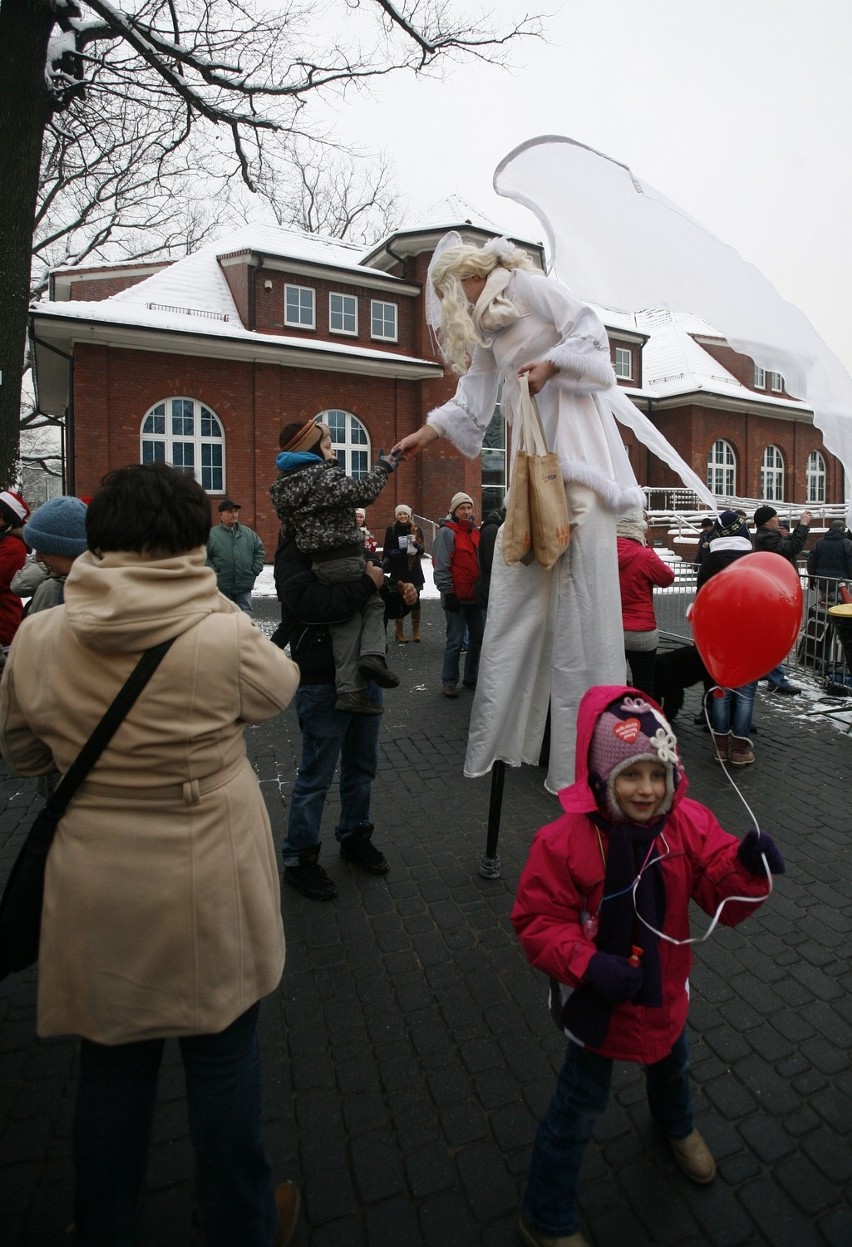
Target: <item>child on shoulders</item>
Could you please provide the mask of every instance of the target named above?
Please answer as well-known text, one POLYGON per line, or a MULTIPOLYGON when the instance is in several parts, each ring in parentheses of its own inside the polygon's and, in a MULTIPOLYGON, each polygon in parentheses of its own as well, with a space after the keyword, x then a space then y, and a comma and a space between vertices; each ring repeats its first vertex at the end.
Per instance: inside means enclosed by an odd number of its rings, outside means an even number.
MULTIPOLYGON (((367 561, 360 531, 355 518, 355 508, 375 501, 399 461, 381 452, 376 467, 361 479, 348 478, 339 466, 332 449, 330 428, 314 419, 287 424, 279 436, 280 451, 275 461, 280 474, 269 490, 282 526, 282 536, 293 537, 300 552, 312 559, 314 575, 325 584, 336 584, 361 578, 367 561)), ((399 677, 387 667, 383 600, 379 594, 373 595, 361 613, 330 626, 334 656, 337 694, 336 708, 350 713, 381 714, 382 707, 367 696, 367 679, 372 679, 382 688, 398 687, 399 677)))

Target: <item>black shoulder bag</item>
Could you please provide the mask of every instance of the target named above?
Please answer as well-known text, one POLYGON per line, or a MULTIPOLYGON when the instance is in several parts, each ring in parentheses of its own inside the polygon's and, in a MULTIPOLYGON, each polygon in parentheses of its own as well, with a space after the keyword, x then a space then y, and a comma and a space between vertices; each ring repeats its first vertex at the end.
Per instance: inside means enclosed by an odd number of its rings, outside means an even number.
POLYGON ((172 638, 145 651, 103 717, 43 808, 36 817, 12 868, 0 901, 0 980, 12 972, 25 969, 37 961, 38 954, 46 861, 57 826, 73 796, 115 733, 175 639, 172 638))

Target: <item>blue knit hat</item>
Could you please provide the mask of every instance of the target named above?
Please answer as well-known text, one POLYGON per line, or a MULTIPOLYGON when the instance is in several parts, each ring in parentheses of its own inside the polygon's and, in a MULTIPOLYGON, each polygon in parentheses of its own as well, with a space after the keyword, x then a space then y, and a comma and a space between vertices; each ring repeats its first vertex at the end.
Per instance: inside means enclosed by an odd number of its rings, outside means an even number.
POLYGON ((32 515, 25 525, 23 531, 24 542, 32 549, 44 553, 75 558, 87 550, 86 523, 86 507, 80 499, 72 496, 61 496, 50 500, 40 506, 32 515))

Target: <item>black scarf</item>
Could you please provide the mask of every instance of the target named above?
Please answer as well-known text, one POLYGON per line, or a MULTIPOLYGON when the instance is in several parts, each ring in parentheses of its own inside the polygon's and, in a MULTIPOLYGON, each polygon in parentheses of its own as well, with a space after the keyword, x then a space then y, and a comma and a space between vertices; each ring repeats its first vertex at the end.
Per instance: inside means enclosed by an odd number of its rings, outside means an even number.
MULTIPOLYGON (((608 847, 603 899, 599 912, 599 925, 595 943, 599 951, 629 958, 634 944, 642 948, 643 985, 633 1002, 648 1007, 660 1007, 663 999, 659 952, 659 937, 640 922, 636 911, 657 930, 662 930, 666 909, 665 887, 661 868, 651 864, 659 854, 657 839, 666 824, 665 815, 651 824, 611 824, 594 813, 591 821, 608 835, 608 847), (634 910, 633 885, 647 857, 649 862, 636 886, 634 910)), ((581 982, 561 1008, 558 985, 551 981, 551 1000, 557 1025, 568 1030, 584 1044, 594 1048, 603 1044, 615 1006, 588 984, 581 982)))

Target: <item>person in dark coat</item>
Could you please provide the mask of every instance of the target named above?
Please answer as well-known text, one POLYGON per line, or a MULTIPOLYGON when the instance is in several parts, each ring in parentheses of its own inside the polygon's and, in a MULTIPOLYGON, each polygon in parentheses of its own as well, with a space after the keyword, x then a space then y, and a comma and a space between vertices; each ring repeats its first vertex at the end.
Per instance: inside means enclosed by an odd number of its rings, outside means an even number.
MULTIPOLYGON (((414 525, 411 508, 402 502, 395 509, 395 522, 385 530, 382 569, 390 575, 392 584, 411 583, 420 591, 425 583, 421 562, 425 549, 423 532, 418 526, 414 525)), ((421 640, 420 628, 421 614, 419 603, 410 612, 412 624, 412 640, 418 644, 421 640)), ((397 642, 403 644, 409 641, 404 632, 404 616, 398 616, 395 621, 395 637, 397 642)))
POLYGON ((483 609, 487 608, 490 589, 491 572, 496 541, 498 531, 505 519, 506 511, 504 506, 491 512, 484 518, 479 531, 479 553, 480 573, 475 588, 477 602, 483 609))
POLYGON ((833 604, 837 602, 840 583, 845 580, 852 579, 852 542, 847 535, 845 523, 842 519, 833 520, 826 535, 816 542, 807 559, 807 568, 811 585, 816 588, 821 598, 833 604))

